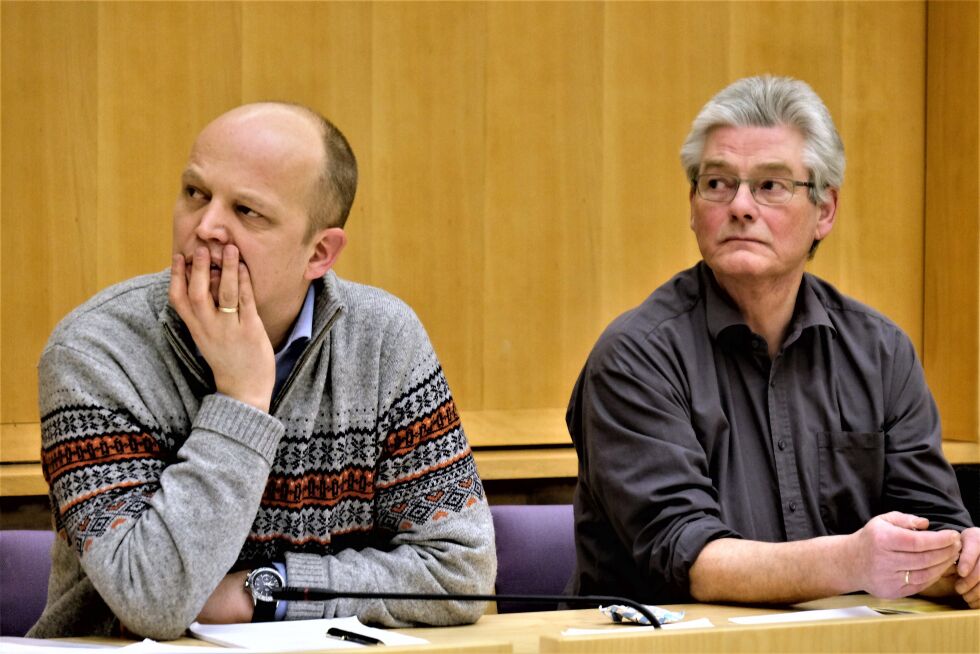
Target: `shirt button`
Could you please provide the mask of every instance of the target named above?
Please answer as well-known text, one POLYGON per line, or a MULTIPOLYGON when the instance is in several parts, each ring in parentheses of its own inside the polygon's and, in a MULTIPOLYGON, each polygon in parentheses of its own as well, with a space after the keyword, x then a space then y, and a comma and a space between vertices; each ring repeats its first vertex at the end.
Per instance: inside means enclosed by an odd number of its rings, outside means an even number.
POLYGON ((794 501, 789 503, 789 508, 790 512, 795 512, 797 509, 797 503, 794 501))
POLYGON ((777 444, 778 449, 782 451, 786 449, 786 442, 784 439, 780 439, 777 444))

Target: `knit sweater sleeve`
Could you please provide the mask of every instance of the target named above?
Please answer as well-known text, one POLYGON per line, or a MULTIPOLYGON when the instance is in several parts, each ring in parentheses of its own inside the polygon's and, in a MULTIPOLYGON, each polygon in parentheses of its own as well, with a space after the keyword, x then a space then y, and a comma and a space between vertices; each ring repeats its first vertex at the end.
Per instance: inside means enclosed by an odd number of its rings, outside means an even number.
MULTIPOLYGON (((39 366, 42 421, 42 462, 59 533, 76 557, 59 557, 82 571, 109 609, 132 632, 159 640, 181 636, 236 559, 254 517, 283 425, 267 414, 220 394, 205 396, 186 433, 175 433, 173 415, 154 415, 145 400, 167 375, 145 361, 136 366, 94 349, 90 343, 55 343, 46 349, 39 366)), ((76 628, 57 624, 59 615, 47 615, 46 635, 67 635, 76 628)), ((52 587, 73 585, 65 580, 80 571, 54 569, 52 587)), ((58 601, 52 597, 49 609, 58 601)))
MULTIPOLYGON (((496 573, 496 557, 491 516, 473 458, 443 372, 421 324, 413 316, 386 350, 381 365, 383 370, 377 431, 381 454, 376 465, 373 508, 375 529, 391 535, 385 546, 343 549, 327 555, 291 552, 286 555, 289 585, 359 592, 491 593, 496 573)), ((472 622, 481 616, 486 606, 479 602, 354 600, 340 599, 327 602, 289 602, 286 619, 295 619, 357 615, 362 621, 388 626, 421 624, 446 625, 472 622)))

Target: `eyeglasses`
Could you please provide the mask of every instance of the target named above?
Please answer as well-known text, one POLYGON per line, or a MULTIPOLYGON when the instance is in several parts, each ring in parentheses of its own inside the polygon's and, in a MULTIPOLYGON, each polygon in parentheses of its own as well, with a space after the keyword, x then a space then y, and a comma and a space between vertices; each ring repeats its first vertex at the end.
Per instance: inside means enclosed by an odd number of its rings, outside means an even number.
POLYGON ((741 179, 733 175, 711 173, 699 175, 691 181, 699 196, 707 201, 722 203, 729 203, 736 197, 739 187, 743 182, 748 184, 751 194, 756 201, 765 205, 779 205, 788 203, 795 193, 797 187, 807 187, 812 189, 815 185, 811 182, 798 181, 790 178, 776 177, 769 177, 754 179, 741 179))

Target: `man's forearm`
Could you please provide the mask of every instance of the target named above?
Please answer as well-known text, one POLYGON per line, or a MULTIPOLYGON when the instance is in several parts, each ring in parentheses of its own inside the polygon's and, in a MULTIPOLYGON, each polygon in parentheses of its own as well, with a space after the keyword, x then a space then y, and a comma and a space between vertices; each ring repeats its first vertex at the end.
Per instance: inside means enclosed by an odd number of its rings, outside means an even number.
POLYGON ((700 601, 795 602, 856 591, 864 591, 882 598, 899 598, 919 593, 937 583, 958 557, 961 545, 959 533, 951 530, 927 531, 928 519, 899 512, 892 512, 872 518, 858 531, 846 536, 828 536, 785 543, 770 543, 720 538, 704 547, 690 571, 690 593, 700 601))
POLYGON ((698 601, 778 602, 787 603, 804 601, 858 590, 854 582, 854 576, 846 567, 849 558, 847 536, 827 536, 808 540, 783 543, 771 543, 727 538, 714 540, 704 547, 690 571, 690 593, 698 601))
MULTIPOLYGON (((287 552, 288 585, 296 587, 319 587, 337 591, 378 592, 455 593, 486 593, 492 591, 496 568, 490 511, 484 500, 454 514, 416 526, 410 531, 397 533, 391 542, 392 548, 384 551, 374 548, 344 549, 331 555, 287 552)), ((443 602, 341 598, 326 603, 290 602, 287 609, 287 620, 355 615, 362 621, 393 627, 415 624, 444 625, 472 623, 482 615, 485 606, 478 602, 443 602)))

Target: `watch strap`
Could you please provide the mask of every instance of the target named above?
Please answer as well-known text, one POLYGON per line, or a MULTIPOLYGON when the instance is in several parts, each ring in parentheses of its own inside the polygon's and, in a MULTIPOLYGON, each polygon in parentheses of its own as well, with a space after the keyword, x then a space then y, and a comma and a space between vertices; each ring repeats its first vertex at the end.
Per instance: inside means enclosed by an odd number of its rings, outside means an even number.
POLYGON ((256 600, 254 606, 252 622, 269 622, 274 621, 276 611, 277 601, 270 601, 256 600))
POLYGON ((271 562, 261 562, 256 565, 246 578, 246 588, 251 594, 253 601, 253 613, 252 622, 268 622, 276 620, 276 616, 278 601, 274 600, 269 601, 261 599, 257 596, 256 592, 251 583, 256 573, 264 570, 266 574, 273 573, 279 578, 280 584, 280 589, 284 584, 284 577, 278 566, 271 562))

